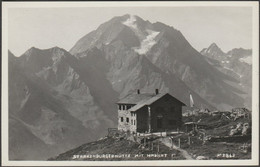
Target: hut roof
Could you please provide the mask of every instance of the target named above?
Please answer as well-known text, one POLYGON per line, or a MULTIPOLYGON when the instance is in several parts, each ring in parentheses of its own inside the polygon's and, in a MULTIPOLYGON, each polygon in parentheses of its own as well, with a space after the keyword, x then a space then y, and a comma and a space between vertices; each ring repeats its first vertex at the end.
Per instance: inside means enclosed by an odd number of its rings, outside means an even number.
POLYGON ((185 105, 185 104, 172 96, 170 94, 166 93, 150 94, 146 93, 144 94, 132 94, 127 96, 118 102, 118 104, 136 104, 135 106, 129 109, 129 111, 136 111, 145 106, 153 104, 155 102, 161 98, 166 95, 168 95, 173 98, 177 100, 177 101, 181 103, 181 105, 185 105))

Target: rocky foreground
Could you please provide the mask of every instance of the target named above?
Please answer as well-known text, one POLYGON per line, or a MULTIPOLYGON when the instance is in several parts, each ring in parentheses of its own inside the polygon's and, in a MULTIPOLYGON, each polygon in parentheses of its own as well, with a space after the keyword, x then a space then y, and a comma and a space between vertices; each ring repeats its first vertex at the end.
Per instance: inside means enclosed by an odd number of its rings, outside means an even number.
MULTIPOLYGON (((198 160, 209 159, 251 159, 251 121, 250 117, 240 116, 236 116, 234 117, 226 112, 215 112, 212 114, 199 113, 196 115, 182 117, 184 122, 188 122, 192 120, 197 123, 198 127, 197 130, 185 132, 185 124, 179 134, 171 135, 164 132, 162 136, 157 136, 153 135, 145 138, 141 135, 133 135, 120 132, 116 132, 96 141, 84 144, 74 149, 70 150, 55 157, 50 158, 49 160, 71 160, 102 161, 139 160, 185 160, 194 159, 198 160)), ((234 110, 232 114, 237 113, 234 110)))
POLYGON ((112 137, 106 137, 97 141, 85 144, 78 147, 67 152, 61 154, 56 157, 50 158, 49 160, 59 161, 62 160, 75 160, 98 161, 106 161, 135 160, 181 160, 185 159, 178 150, 172 149, 169 148, 160 142, 154 140, 153 150, 150 146, 150 148, 145 148, 141 145, 136 142, 131 141, 124 138, 119 139, 112 137), (159 145, 159 153, 158 150, 158 143, 159 145))

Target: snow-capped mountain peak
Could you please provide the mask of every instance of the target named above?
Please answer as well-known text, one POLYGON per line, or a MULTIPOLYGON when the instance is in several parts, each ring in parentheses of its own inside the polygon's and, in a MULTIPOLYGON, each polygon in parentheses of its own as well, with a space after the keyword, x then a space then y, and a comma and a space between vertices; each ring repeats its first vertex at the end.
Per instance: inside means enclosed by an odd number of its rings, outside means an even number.
POLYGON ((139 38, 140 42, 140 46, 139 47, 135 47, 134 51, 141 55, 143 55, 147 53, 152 47, 155 43, 156 45, 155 37, 161 32, 154 31, 150 29, 146 28, 146 24, 144 28, 142 25, 137 25, 137 19, 141 20, 141 22, 145 22, 142 19, 136 16, 132 15, 130 15, 128 19, 121 23, 127 26, 132 29, 133 32, 134 30, 135 35, 139 38))
POLYGON ((208 48, 204 48, 201 52, 202 55, 207 55, 215 58, 219 57, 219 58, 225 55, 225 53, 220 49, 216 43, 212 43, 208 48))
POLYGON ((133 29, 137 29, 136 21, 136 17, 132 15, 130 15, 130 16, 127 20, 122 22, 122 24, 123 24, 133 29))

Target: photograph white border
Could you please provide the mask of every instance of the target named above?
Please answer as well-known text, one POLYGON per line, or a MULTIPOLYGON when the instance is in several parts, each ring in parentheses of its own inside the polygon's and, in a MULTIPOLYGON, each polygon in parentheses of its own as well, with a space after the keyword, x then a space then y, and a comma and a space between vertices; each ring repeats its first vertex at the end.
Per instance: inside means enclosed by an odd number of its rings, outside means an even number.
POLYGON ((159 2, 151 1, 140 2, 119 1, 107 2, 102 2, 2 2, 2 86, 2 99, 1 104, 2 108, 2 139, 1 137, 2 143, 2 165, 5 166, 111 166, 109 165, 118 166, 178 166, 201 166, 205 165, 209 166, 216 165, 220 166, 225 165, 225 166, 234 165, 259 165, 259 93, 259 20, 259 6, 257 1, 242 1, 238 2, 232 1, 176 1, 172 2, 164 1, 159 2), (191 7, 202 6, 245 7, 252 7, 252 24, 253 22, 252 41, 253 58, 252 79, 253 82, 252 91, 252 159, 250 160, 180 160, 144 161, 9 161, 8 158, 9 153, 8 152, 8 9, 13 8, 62 8, 95 7, 184 7, 187 6, 191 7))

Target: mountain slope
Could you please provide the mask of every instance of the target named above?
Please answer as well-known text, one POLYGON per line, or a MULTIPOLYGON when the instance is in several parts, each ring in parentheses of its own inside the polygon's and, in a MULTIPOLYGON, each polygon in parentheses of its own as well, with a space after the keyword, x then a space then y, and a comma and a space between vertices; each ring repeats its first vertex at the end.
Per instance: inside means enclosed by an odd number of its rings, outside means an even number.
MULTIPOLYGON (((16 57, 9 51, 9 89, 10 153, 11 159, 44 159, 48 155, 55 154, 103 136, 107 133, 107 127, 117 127, 117 109, 116 102, 121 98, 139 89, 143 92, 154 92, 155 88, 162 92, 168 92, 189 106, 189 95, 192 94, 196 107, 210 108, 210 110, 230 108, 244 106, 246 94, 237 85, 238 78, 222 70, 221 62, 215 57, 224 56, 220 48, 215 44, 202 53, 210 53, 210 49, 215 51, 209 56, 204 56, 195 50, 178 30, 159 22, 151 23, 137 16, 126 15, 113 18, 85 36, 81 38, 69 52, 57 47, 42 50, 32 47, 20 57, 16 57), (32 144, 36 149, 25 149, 32 144), (16 132, 18 125, 21 130, 16 132), (23 131, 24 136, 19 137, 23 131), (27 139, 32 137, 32 141, 27 139)), ((240 55, 237 63, 244 63, 249 61, 240 55)), ((228 54, 238 55, 243 52, 234 50, 228 54)), ((246 64, 242 69, 247 69, 246 64)), ((241 70, 240 65, 236 70, 241 70)))
POLYGON ((242 90, 244 93, 238 93, 238 95, 245 99, 243 106, 244 105, 250 109, 251 107, 252 84, 252 50, 248 49, 238 48, 232 49, 232 50, 225 53, 214 43, 209 46, 209 47, 202 50, 201 54, 205 56, 206 59, 209 63, 220 71, 232 77, 237 81, 229 84, 231 84, 235 87, 242 90))
MULTIPOLYGON (((69 52, 76 55, 94 46, 106 52, 106 60, 110 62, 114 61, 118 62, 120 58, 128 62, 128 56, 130 57, 134 54, 144 55, 155 65, 161 70, 166 73, 170 73, 181 80, 189 87, 201 96, 202 98, 207 99, 210 104, 221 109, 233 108, 231 106, 239 106, 244 100, 236 94, 243 92, 224 81, 235 82, 235 79, 217 70, 208 63, 202 55, 193 48, 179 31, 162 23, 152 23, 143 20, 137 16, 125 15, 121 17, 116 17, 103 24, 94 31, 80 39, 72 48, 69 52), (137 45, 127 45, 124 41, 127 36, 127 38, 129 43, 134 43, 137 45), (116 31, 116 32, 111 28, 120 26, 120 30, 116 31), (132 31, 132 33, 126 33, 122 30, 132 31), (135 42, 137 38, 140 42, 135 42), (109 32, 113 32, 111 36, 109 32)), ((113 76, 108 76, 108 79, 112 81, 113 76)), ((112 70, 114 74, 116 72, 112 70)))
MULTIPOLYGON (((37 153, 38 157, 30 156, 31 152, 25 149, 19 151, 25 151, 21 153, 25 157, 31 157, 34 159, 43 159, 47 157, 45 153, 52 154, 53 155, 76 146, 83 142, 90 141, 105 134, 106 129, 102 126, 110 126, 114 123, 104 115, 93 102, 93 98, 87 98, 90 96, 84 83, 76 78, 78 76, 71 67, 67 68, 66 76, 64 82, 56 79, 64 75, 62 70, 59 70, 69 64, 50 63, 50 59, 56 56, 49 56, 49 53, 56 53, 56 51, 64 51, 64 50, 56 48, 48 50, 40 50, 33 48, 24 55, 18 58, 14 57, 10 52, 9 67, 9 114, 21 123, 26 125, 26 130, 30 132, 32 136, 36 136, 39 140, 48 146, 37 153), (93 133, 98 130, 101 133, 93 133), (57 67, 56 72, 54 67, 57 67), (34 64, 38 65, 37 68, 34 64)), ((15 147, 10 149, 12 153, 10 159, 18 159, 22 158, 18 152, 16 152, 19 147, 19 143, 15 147)), ((14 138, 19 138, 19 133, 13 132, 13 130, 9 137, 11 145, 15 145, 12 142, 14 138)), ((28 146, 31 144, 30 140, 24 141, 21 137, 17 143, 26 142, 28 146)), ((13 129, 16 124, 10 124, 10 128, 13 129)), ((62 62, 60 59, 58 62, 62 62)))
MULTIPOLYGON (((104 71, 103 76, 106 76, 112 85, 113 89, 118 93, 120 98, 124 97, 128 94, 136 91, 136 89, 140 89, 144 92, 154 92, 154 88, 158 88, 162 91, 169 92, 174 95, 188 104, 189 100, 189 92, 193 92, 196 98, 196 102, 209 108, 213 109, 213 107, 194 92, 173 74, 168 74, 162 71, 153 64, 144 56, 138 54, 137 48, 130 48, 119 38, 114 38, 117 40, 113 40, 108 44, 104 45, 100 45, 99 50, 95 47, 90 48, 85 52, 89 52, 89 50, 94 50, 100 54, 105 63, 101 64, 89 59, 89 64, 95 64, 96 71, 104 71), (108 70, 101 70, 105 67, 108 70)), ((84 57, 84 52, 80 52, 74 55, 81 58, 84 57)), ((135 31, 132 35, 137 37, 142 35, 138 28, 138 35, 135 31)), ((124 25, 126 22, 118 22, 124 25)), ((75 51, 77 46, 71 49, 75 51)), ((128 28, 130 23, 125 27, 128 28)), ((99 57, 97 53, 95 57, 99 57)), ((134 28, 130 26, 131 30, 134 28)), ((99 31, 100 27, 96 30, 99 31)), ((134 37, 128 37, 131 39, 134 37)), ((81 62, 85 62, 82 59, 81 62)), ((144 40, 147 38, 143 38, 144 40)), ((83 48, 83 46, 79 48, 83 48)))
POLYGON ((27 127, 20 121, 16 119, 11 117, 12 118, 9 118, 9 146, 9 154, 10 160, 16 160, 33 159, 37 160, 42 159, 39 157, 47 157, 51 154, 52 155, 59 153, 57 152, 50 153, 50 151, 46 151, 49 146, 31 132, 31 130, 27 127))
MULTIPOLYGON (((142 91, 154 92, 154 88, 158 88, 162 91, 167 91, 182 100, 188 103, 189 92, 193 92, 180 80, 171 74, 170 75, 163 72, 151 63, 147 58, 132 51, 132 56, 128 56, 127 63, 123 66, 115 71, 118 61, 116 61, 118 55, 112 55, 106 54, 108 50, 112 51, 113 48, 107 47, 102 51, 96 48, 90 49, 74 57, 64 50, 56 47, 45 50, 41 50, 33 48, 17 59, 10 53, 9 77, 10 107, 10 113, 14 119, 22 124, 24 128, 26 138, 36 138, 39 143, 40 148, 36 147, 32 150, 20 149, 21 153, 17 150, 21 144, 26 147, 33 143, 28 140, 15 140, 20 133, 13 130, 9 137, 11 145, 16 147, 11 147, 11 159, 16 159, 31 158, 36 159, 40 158, 44 159, 46 155, 61 152, 83 142, 90 141, 106 134, 106 127, 114 127, 117 120, 116 105, 117 100, 140 87, 142 91), (113 56, 115 59, 112 66, 105 58, 105 55, 113 56), (38 154, 32 154, 35 156, 29 156, 32 152, 38 150, 38 154), (175 89, 170 88, 172 83, 175 83, 175 89), (113 78, 107 77, 113 74, 113 78), (38 64, 37 68, 34 64, 38 64)), ((212 107, 194 92, 194 97, 199 102, 210 108, 212 107)), ((9 128, 14 129, 16 124, 11 123, 9 128)))
MULTIPOLYGON (((40 50, 32 47, 32 50, 21 56, 21 63, 25 69, 33 72, 43 79, 47 81, 53 89, 61 93, 60 98, 66 101, 66 103, 70 103, 69 110, 71 114, 80 119, 87 117, 91 120, 81 120, 88 125, 91 121, 95 124, 101 124, 96 122, 94 117, 99 117, 99 121, 103 120, 107 125, 113 125, 112 120, 105 117, 111 115, 101 112, 99 106, 95 103, 99 103, 100 97, 97 99, 93 93, 97 92, 95 86, 99 85, 99 83, 104 83, 105 78, 101 75, 97 80, 97 74, 98 70, 95 74, 92 71, 94 66, 91 67, 87 64, 89 60, 81 58, 77 58, 71 55, 66 51, 57 47, 45 50, 40 50), (42 66, 42 69, 35 69, 34 65, 38 63, 31 63, 32 59, 34 60, 37 56, 41 57, 36 61, 41 64, 36 67, 42 66), (71 105, 75 107, 76 108, 71 108, 71 105), (91 116, 94 120, 90 119, 91 116), (45 59, 44 61, 41 59, 45 59), (70 98, 66 98, 69 96, 70 98)), ((116 102, 115 97, 113 90, 105 86, 101 86, 99 92, 105 92, 112 95, 108 99, 112 99, 116 102)), ((92 53, 88 52, 88 56, 91 56, 92 53)))

